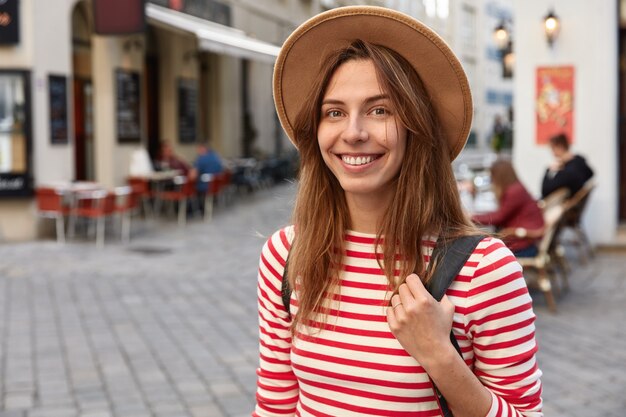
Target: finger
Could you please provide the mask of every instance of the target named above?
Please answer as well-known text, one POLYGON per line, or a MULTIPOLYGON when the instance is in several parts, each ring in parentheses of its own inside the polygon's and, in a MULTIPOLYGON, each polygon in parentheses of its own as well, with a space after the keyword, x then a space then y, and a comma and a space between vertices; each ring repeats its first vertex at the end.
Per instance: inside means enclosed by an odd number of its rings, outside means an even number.
POLYGON ((395 294, 394 294, 390 300, 390 305, 393 309, 394 308, 401 304, 401 300, 399 295, 397 293, 395 294))
POLYGON ((405 314, 402 303, 400 298, 397 294, 392 297, 390 301, 390 305, 387 309, 386 316, 387 314, 387 321, 389 326, 392 331, 399 328, 399 323, 403 318, 405 314))
POLYGON ((404 306, 401 298, 400 295, 396 294, 391 298, 390 302, 390 306, 388 310, 391 310, 395 318, 399 318, 403 313, 404 315, 404 306))
POLYGON ((398 295, 404 307, 405 308, 412 305, 415 299, 410 289, 409 288, 407 283, 403 283, 399 288, 398 291, 398 295))
POLYGON ((398 323, 398 319, 396 318, 396 314, 394 310, 391 306, 389 306, 386 313, 388 326, 392 332, 399 327, 398 323))
POLYGON ((415 274, 411 274, 406 278, 406 283, 409 289, 415 298, 419 297, 430 296, 424 285, 419 277, 415 274))

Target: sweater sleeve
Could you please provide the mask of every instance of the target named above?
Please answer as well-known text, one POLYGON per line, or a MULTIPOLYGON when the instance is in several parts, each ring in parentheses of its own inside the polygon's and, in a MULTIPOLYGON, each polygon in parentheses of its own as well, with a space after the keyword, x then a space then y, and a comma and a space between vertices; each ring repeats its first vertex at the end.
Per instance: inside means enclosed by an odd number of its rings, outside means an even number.
POLYGON ((492 406, 486 417, 506 416, 525 417, 543 417, 541 396, 542 388, 540 379, 541 373, 536 360, 537 344, 535 338, 535 315, 532 308, 532 301, 528 291, 521 267, 511 252, 499 239, 487 238, 477 248, 476 253, 481 252, 480 258, 469 288, 465 319, 466 332, 472 340, 474 355, 474 372, 493 397, 492 406))
POLYGON ((282 299, 281 288, 285 263, 292 238, 293 228, 288 227, 273 234, 263 247, 259 263, 258 284, 259 342, 260 364, 257 370, 257 380, 256 407, 252 417, 279 417, 294 416, 299 394, 297 381, 292 369, 290 360, 291 344, 290 317, 285 310, 282 299))
POLYGON ((474 215, 472 218, 473 221, 484 225, 492 225, 498 227, 502 226, 519 212, 520 208, 524 203, 524 200, 522 192, 518 183, 512 185, 506 190, 504 195, 500 202, 498 209, 495 212, 474 215))

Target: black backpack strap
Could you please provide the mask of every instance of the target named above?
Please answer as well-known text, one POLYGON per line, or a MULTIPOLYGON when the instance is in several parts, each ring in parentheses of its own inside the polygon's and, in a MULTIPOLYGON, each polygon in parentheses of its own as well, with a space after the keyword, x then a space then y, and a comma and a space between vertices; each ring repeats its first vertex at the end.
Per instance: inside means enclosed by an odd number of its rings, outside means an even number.
POLYGON ((478 244, 485 236, 481 235, 473 235, 471 236, 463 236, 447 242, 439 240, 431 255, 431 261, 437 259, 436 269, 427 286, 427 290, 437 301, 441 301, 443 296, 462 268, 478 244))
POLYGON ((291 317, 290 308, 290 301, 292 292, 289 284, 288 275, 288 270, 289 252, 285 261, 284 271, 282 276, 281 289, 281 293, 282 297, 283 305, 289 317, 291 317))
MULTIPOLYGON (((458 275, 462 268, 469 258, 478 244, 485 236, 481 235, 474 235, 472 236, 463 236, 447 242, 443 240, 439 240, 431 255, 431 263, 436 259, 437 263, 436 268, 426 287, 429 292, 437 301, 441 300, 449 287, 458 275)), ((437 393, 440 405, 444 417, 453 417, 445 399, 437 389, 437 393)), ((452 331, 450 337, 451 343, 462 358, 462 352, 452 331)))

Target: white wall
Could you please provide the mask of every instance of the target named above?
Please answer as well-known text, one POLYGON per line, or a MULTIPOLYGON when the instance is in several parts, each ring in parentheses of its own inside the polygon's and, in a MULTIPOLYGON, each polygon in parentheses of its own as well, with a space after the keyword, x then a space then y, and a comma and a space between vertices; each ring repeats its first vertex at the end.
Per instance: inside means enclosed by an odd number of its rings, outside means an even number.
POLYGON ((243 133, 242 128, 241 93, 241 60, 236 58, 225 55, 219 55, 217 58, 217 75, 219 82, 217 94, 217 102, 212 104, 216 105, 217 117, 215 121, 219 127, 218 131, 214 133, 214 147, 223 157, 228 158, 238 157, 242 155, 242 141, 243 133))
POLYGON ((75 0, 65 0, 54 2, 38 0, 33 10, 33 26, 38 29, 32 32, 34 43, 32 96, 33 100, 33 162, 35 181, 36 185, 52 181, 70 180, 74 178, 73 109, 72 80, 72 11, 75 0), (50 144, 49 115, 48 74, 67 76, 67 82, 68 140, 67 144, 50 144))
MULTIPOLYGON (((159 75, 160 137, 162 141, 167 141, 173 146, 175 153, 190 164, 196 159, 196 143, 180 143, 178 124, 179 120, 178 111, 178 79, 182 78, 198 80, 198 70, 199 64, 196 56, 197 50, 197 38, 190 34, 183 34, 173 31, 157 29, 159 61, 159 75)), ((203 138, 197 136, 196 141, 201 141, 203 138)))
POLYGON ((551 159, 549 148, 535 144, 535 70, 540 66, 574 65, 575 69, 574 104, 574 140, 573 151, 585 155, 596 174, 597 188, 593 193, 584 220, 585 228, 594 243, 606 243, 612 240, 616 234, 618 201, 617 196, 617 96, 618 92, 617 57, 617 0, 590 1, 586 0, 555 0, 550 2, 562 23, 561 33, 553 49, 548 48, 542 26, 542 21, 550 6, 547 2, 515 0, 515 49, 517 57, 515 71, 515 126, 514 163, 523 182, 534 195, 539 196, 542 176, 551 159))
MULTIPOLYGON (((146 146, 146 139, 142 137, 142 144, 117 144, 116 108, 116 90, 115 69, 120 68, 139 72, 143 80, 143 50, 123 49, 124 42, 129 38, 123 37, 93 35, 92 40, 92 78, 94 90, 94 148, 95 180, 108 188, 126 183, 126 178, 129 172, 130 160, 133 151, 139 146, 146 146)), ((144 127, 141 135, 146 135, 144 127)))

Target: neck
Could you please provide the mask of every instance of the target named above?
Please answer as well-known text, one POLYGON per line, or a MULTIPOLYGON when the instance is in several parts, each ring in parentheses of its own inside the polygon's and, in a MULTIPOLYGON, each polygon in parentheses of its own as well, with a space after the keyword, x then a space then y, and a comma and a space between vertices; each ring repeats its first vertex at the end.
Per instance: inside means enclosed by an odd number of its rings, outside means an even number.
POLYGON ((374 197, 367 195, 346 194, 346 201, 350 215, 351 229, 363 233, 376 234, 391 200, 391 194, 390 193, 382 198, 380 196, 374 197))
POLYGON ((561 160, 564 162, 566 162, 570 160, 574 157, 574 154, 572 152, 568 151, 562 155, 561 160))

